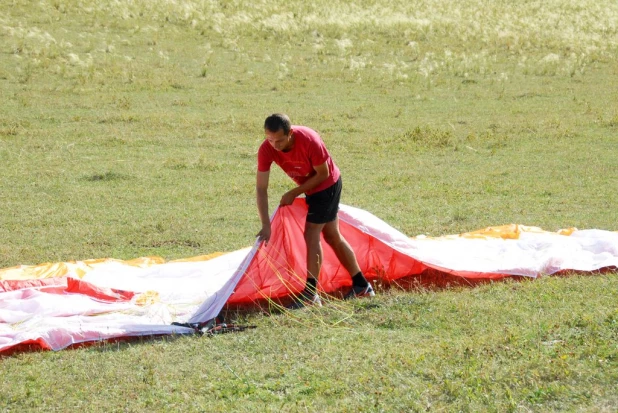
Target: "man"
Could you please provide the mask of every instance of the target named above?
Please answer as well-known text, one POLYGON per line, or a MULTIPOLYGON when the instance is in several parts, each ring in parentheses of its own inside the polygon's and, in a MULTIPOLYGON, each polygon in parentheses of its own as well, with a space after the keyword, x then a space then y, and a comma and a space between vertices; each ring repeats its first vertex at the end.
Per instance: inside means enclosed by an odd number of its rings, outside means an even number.
POLYGON ((317 282, 322 262, 322 250, 320 242, 320 233, 331 247, 339 260, 352 277, 353 286, 346 299, 357 297, 375 295, 373 288, 361 272, 355 255, 349 244, 340 233, 337 215, 342 187, 340 172, 327 150, 319 134, 308 127, 291 125, 290 119, 284 114, 274 114, 266 118, 264 125, 266 138, 258 150, 258 167, 256 181, 257 206, 262 228, 257 235, 261 241, 268 242, 271 235, 268 201, 269 168, 273 161, 282 168, 284 172, 294 180, 298 186, 282 195, 279 206, 291 205, 295 198, 304 193, 308 209, 304 233, 304 237, 307 248, 307 282, 305 288, 296 298, 291 308, 299 308, 309 304, 322 305, 317 290, 317 282))

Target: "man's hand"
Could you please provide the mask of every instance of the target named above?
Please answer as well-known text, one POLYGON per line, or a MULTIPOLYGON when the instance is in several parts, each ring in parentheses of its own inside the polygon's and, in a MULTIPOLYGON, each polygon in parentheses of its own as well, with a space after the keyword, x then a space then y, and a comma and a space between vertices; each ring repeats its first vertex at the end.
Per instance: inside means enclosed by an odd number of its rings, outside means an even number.
POLYGON ((256 236, 258 237, 260 241, 265 243, 267 244, 271 236, 271 227, 272 226, 268 225, 267 226, 263 226, 256 236))
POLYGON ((284 206, 291 205, 296 197, 296 191, 294 190, 290 190, 283 195, 280 201, 280 206, 284 206))

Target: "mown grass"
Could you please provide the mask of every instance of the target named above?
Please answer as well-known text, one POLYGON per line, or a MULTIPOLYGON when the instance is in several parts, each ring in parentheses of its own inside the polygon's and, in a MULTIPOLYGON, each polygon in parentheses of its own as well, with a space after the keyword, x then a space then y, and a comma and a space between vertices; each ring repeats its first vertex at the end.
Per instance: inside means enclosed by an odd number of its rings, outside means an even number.
MULTIPOLYGON (((250 246, 259 225, 254 204, 255 153, 262 138, 262 119, 274 111, 286 111, 294 122, 319 129, 344 175, 343 202, 369 210, 407 234, 443 235, 508 223, 536 225, 552 231, 565 227, 617 229, 618 167, 616 156, 618 118, 617 7, 613 2, 492 2, 468 1, 360 2, 179 2, 156 0, 125 2, 47 0, 3 2, 0 6, 0 208, 0 266, 104 257, 129 258, 154 254, 173 259, 250 246)), ((370 303, 331 303, 322 311, 248 319, 260 328, 239 335, 147 341, 55 353, 24 354, 2 360, 0 406, 13 410, 58 410, 80 406, 90 410, 386 410, 573 410, 612 411, 616 405, 616 277, 612 274, 433 292, 385 293, 370 303)), ((270 194, 274 203, 291 182, 275 170, 270 194)))
POLYGON ((248 321, 257 325, 258 329, 210 338, 171 338, 130 343, 103 344, 84 349, 52 353, 24 353, 3 360, 1 403, 16 410, 61 409, 115 410, 268 411, 427 411, 559 411, 563 410, 612 411, 618 401, 613 387, 618 379, 617 360, 618 313, 612 304, 618 297, 616 276, 549 278, 531 282, 491 284, 480 287, 410 293, 391 290, 373 299, 354 303, 330 302, 323 308, 273 316, 251 316, 248 321))

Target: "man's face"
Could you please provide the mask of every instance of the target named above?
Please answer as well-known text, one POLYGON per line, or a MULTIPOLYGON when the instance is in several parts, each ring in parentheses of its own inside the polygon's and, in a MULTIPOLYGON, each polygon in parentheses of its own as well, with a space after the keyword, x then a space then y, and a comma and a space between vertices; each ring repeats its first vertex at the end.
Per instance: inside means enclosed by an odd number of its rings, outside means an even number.
POLYGON ((279 151, 284 151, 290 149, 292 143, 291 138, 292 132, 291 130, 289 134, 285 135, 282 129, 276 132, 273 132, 267 129, 265 129, 266 140, 270 143, 273 148, 279 151))

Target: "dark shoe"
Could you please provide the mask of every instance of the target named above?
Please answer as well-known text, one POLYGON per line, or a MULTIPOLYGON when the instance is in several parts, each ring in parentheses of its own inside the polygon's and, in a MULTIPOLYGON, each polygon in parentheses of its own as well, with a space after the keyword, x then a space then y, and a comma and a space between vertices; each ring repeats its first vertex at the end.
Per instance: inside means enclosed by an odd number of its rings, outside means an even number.
POLYGON ((322 307, 321 297, 316 293, 311 293, 305 290, 295 297, 293 302, 285 308, 291 310, 303 308, 309 306, 313 306, 322 307))
POLYGON ((371 297, 375 296, 375 292, 370 283, 367 283, 369 284, 365 287, 352 286, 352 290, 346 295, 345 294, 344 300, 348 300, 356 298, 365 297, 371 297))

